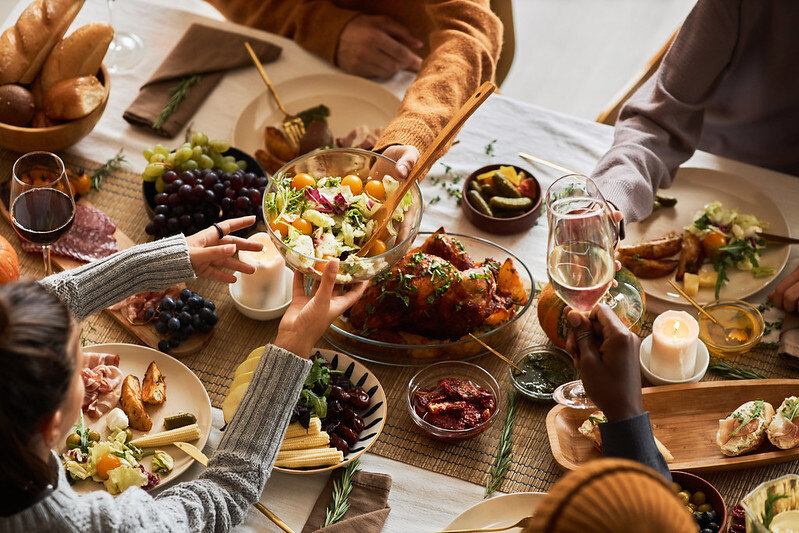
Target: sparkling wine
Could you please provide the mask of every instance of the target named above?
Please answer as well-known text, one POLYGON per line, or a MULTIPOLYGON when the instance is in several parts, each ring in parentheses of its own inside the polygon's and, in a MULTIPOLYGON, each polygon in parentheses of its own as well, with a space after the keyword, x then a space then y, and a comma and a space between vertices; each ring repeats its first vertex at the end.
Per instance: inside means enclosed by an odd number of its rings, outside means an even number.
POLYGON ((69 196, 60 190, 48 188, 34 188, 24 192, 15 199, 11 207, 11 214, 15 230, 23 239, 39 245, 50 245, 59 239, 62 235, 68 231, 74 221, 75 207, 69 196))
POLYGON ((592 243, 584 241, 571 241, 554 247, 551 251, 548 260, 548 273, 551 284, 556 293, 570 306, 576 311, 590 311, 601 299, 612 283, 615 272, 614 259, 607 249, 592 243))

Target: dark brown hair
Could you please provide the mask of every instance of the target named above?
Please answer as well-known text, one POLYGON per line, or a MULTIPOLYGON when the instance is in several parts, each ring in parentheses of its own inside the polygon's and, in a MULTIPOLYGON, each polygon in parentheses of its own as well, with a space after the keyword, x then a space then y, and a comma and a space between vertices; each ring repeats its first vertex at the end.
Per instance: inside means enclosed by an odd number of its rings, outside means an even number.
POLYGON ((56 297, 36 282, 16 282, 0 286, 0 515, 8 516, 24 509, 34 502, 48 484, 54 481, 52 467, 38 455, 34 440, 37 430, 44 419, 56 411, 66 397, 76 369, 76 362, 70 343, 73 322, 68 308, 56 297))

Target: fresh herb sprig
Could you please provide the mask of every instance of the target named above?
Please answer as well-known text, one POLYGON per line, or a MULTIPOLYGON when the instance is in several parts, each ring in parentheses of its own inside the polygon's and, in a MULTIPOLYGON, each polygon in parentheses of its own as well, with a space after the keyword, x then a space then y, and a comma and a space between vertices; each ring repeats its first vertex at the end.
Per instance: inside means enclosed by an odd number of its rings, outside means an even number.
POLYGON ((733 417, 741 423, 729 434, 729 438, 735 435, 746 425, 757 418, 762 414, 764 407, 764 402, 761 398, 755 401, 754 407, 750 409, 749 413, 745 416, 737 412, 732 414, 733 417))
POLYGON ((157 130, 161 128, 167 120, 179 107, 188 96, 190 89, 200 81, 201 75, 194 74, 183 78, 176 86, 171 89, 170 94, 170 99, 153 123, 152 127, 157 130))
POLYGON ((726 378, 743 380, 748 379, 768 379, 768 377, 760 373, 750 369, 739 367, 723 360, 713 360, 708 368, 711 371, 726 378))
POLYGON ((78 434, 80 438, 80 444, 76 446, 69 446, 73 449, 78 447, 82 453, 88 453, 89 443, 89 434, 90 430, 85 425, 83 412, 81 409, 79 424, 74 425, 73 428, 74 432, 78 434))
POLYGON ((775 505, 777 501, 788 497, 788 495, 783 493, 768 493, 764 508, 764 512, 762 516, 762 522, 765 528, 769 528, 772 521, 776 514, 775 509, 775 505))
POLYGON ((123 149, 120 149, 115 156, 108 160, 90 176, 92 189, 100 190, 103 180, 113 172, 121 169, 122 165, 128 163, 123 153, 123 149))
POLYGON ((485 152, 486 156, 490 157, 494 157, 495 150, 494 146, 498 139, 494 139, 488 143, 485 148, 485 152))
POLYGON ((758 267, 757 248, 747 239, 745 240, 736 240, 724 246, 719 246, 716 252, 712 254, 711 261, 718 274, 715 290, 715 298, 719 300, 719 294, 722 287, 729 279, 727 275, 727 270, 739 263, 748 261, 754 267, 758 267))
POLYGON ((487 497, 494 493, 499 487, 503 480, 508 470, 513 457, 512 442, 512 435, 515 422, 517 396, 515 391, 509 391, 507 395, 507 412, 499 442, 496 458, 489 472, 489 479, 487 480, 485 496, 487 497))
POLYGON ((352 479, 355 473, 360 470, 359 465, 359 460, 355 459, 347 465, 339 480, 334 481, 333 488, 332 499, 327 509, 323 528, 341 521, 349 508, 348 498, 352 490, 352 479))

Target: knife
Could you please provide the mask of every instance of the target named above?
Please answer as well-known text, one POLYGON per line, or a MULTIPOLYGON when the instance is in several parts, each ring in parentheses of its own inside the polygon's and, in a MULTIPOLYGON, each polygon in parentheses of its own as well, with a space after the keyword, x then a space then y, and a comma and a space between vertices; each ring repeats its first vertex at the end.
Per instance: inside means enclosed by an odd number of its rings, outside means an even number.
POLYGON ((799 239, 790 237, 772 234, 762 232, 757 234, 762 238, 767 241, 778 243, 793 244, 799 244, 799 239))
MULTIPOLYGON (((208 466, 208 458, 203 452, 193 445, 185 442, 174 442, 173 444, 188 455, 204 466, 208 466)), ((255 502, 253 506, 257 509, 286 533, 295 533, 292 529, 273 513, 259 502, 255 502)))

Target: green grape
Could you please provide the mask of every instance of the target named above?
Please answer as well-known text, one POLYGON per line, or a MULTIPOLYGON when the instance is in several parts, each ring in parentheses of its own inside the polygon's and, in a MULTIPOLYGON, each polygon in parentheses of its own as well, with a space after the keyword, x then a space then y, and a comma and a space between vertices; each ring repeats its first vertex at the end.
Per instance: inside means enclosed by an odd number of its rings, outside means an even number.
POLYGON ((181 164, 180 166, 181 170, 197 170, 199 167, 198 162, 191 159, 189 159, 181 164))
POLYGON ((175 153, 175 165, 180 165, 186 161, 192 158, 193 153, 191 148, 179 148, 175 153))
POLYGON ((155 181, 155 189, 157 193, 163 193, 165 189, 166 185, 162 178, 162 176, 158 176, 155 181))
POLYGON ((191 140, 191 144, 194 146, 205 146, 208 142, 208 136, 203 133, 198 131, 193 134, 191 140))
POLYGON ((222 160, 223 160, 224 163, 234 163, 236 162, 235 157, 231 156, 224 156, 222 160))
POLYGON ((238 166, 235 162, 224 162, 221 168, 224 172, 233 173, 240 168, 238 166))
POLYGON ((209 143, 211 149, 222 154, 230 149, 230 143, 226 141, 218 140, 214 140, 209 143))
POLYGON ((223 157, 222 155, 216 152, 210 152, 210 156, 214 163, 214 166, 220 168, 224 164, 223 157))
POLYGON ((200 168, 204 169, 208 169, 213 168, 214 164, 214 162, 212 158, 204 154, 202 154, 199 161, 200 168))
POLYGON ((163 154, 159 152, 157 152, 150 158, 149 162, 152 163, 164 163, 166 160, 166 156, 168 153, 167 151, 167 154, 163 154))
POLYGON ((154 153, 154 151, 153 150, 148 148, 149 149, 145 149, 143 153, 144 158, 149 162, 154 153))
POLYGON ((143 173, 143 177, 144 181, 152 182, 155 181, 157 177, 161 176, 165 171, 164 165, 152 164, 148 164, 145 168, 143 173))
POLYGON ((247 166, 247 163, 243 160, 239 160, 237 161, 236 162, 236 166, 237 165, 239 169, 246 170, 247 166))
POLYGON ((176 164, 175 160, 176 158, 176 152, 172 152, 166 156, 166 164, 171 167, 174 167, 176 164))
POLYGON ((201 157, 203 154, 203 150, 201 146, 194 146, 192 150, 192 154, 191 159, 195 159, 194 160, 199 162, 201 157))
POLYGON ((181 145, 181 148, 185 148, 190 149, 193 147, 191 143, 187 142, 186 142, 181 145))
POLYGON ((160 154, 165 156, 170 152, 167 148, 160 144, 156 144, 153 148, 153 152, 156 154, 160 154))

